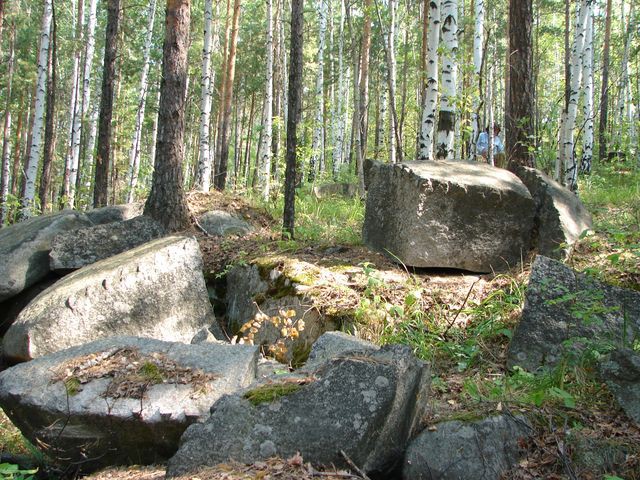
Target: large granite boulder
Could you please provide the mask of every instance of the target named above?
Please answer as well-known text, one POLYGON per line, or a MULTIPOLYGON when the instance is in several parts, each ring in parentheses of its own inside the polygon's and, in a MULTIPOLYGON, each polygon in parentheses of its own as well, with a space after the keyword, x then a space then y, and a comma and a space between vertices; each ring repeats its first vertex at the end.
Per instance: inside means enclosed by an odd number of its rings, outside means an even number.
POLYGON ((534 214, 534 201, 524 184, 512 172, 476 162, 410 162, 392 165, 373 162, 369 172, 369 183, 363 231, 363 242, 374 250, 388 254, 391 258, 408 266, 421 267, 454 268, 478 272, 502 271, 519 263, 529 250, 534 214))
POLYGON ((213 405, 210 417, 202 424, 193 425, 184 433, 178 453, 168 463, 167 477, 172 477, 232 459, 248 463, 276 456, 287 458, 299 452, 305 460, 318 465, 347 466, 342 451, 366 472, 384 475, 393 470, 401 460, 404 449, 427 407, 427 397, 430 380, 430 369, 413 356, 407 347, 393 346, 374 351, 352 352, 324 364, 311 373, 299 378, 285 376, 280 381, 277 377, 240 395, 225 396, 213 405), (281 395, 269 395, 278 391, 281 395))
POLYGON ((435 430, 426 430, 413 440, 407 450, 403 470, 403 480, 498 480, 503 473, 517 465, 521 452, 520 441, 531 436, 532 430, 530 423, 523 417, 514 417, 506 415, 501 415, 474 421, 450 421, 437 424, 435 430))
POLYGON ((304 370, 312 370, 324 363, 330 360, 346 354, 352 351, 377 351, 380 347, 372 343, 349 334, 337 331, 329 331, 320 336, 314 343, 311 349, 307 362, 305 363, 304 370))
POLYGON ((39 295, 22 311, 3 339, 4 355, 12 361, 24 361, 101 338, 118 335, 131 335, 171 341, 189 342, 200 329, 213 323, 214 317, 208 297, 202 272, 202 260, 198 244, 194 238, 174 236, 157 240, 85 267, 70 274, 39 295))
POLYGON ((166 231, 160 223, 149 217, 140 216, 127 220, 98 225, 74 232, 69 232, 58 235, 53 241, 50 256, 50 267, 52 271, 65 272, 71 271, 126 251, 165 235, 166 231))
POLYGON ((565 260, 570 250, 570 246, 578 240, 582 233, 592 229, 592 219, 590 214, 583 205, 578 196, 539 170, 527 167, 520 167, 517 172, 518 177, 522 180, 532 195, 535 203, 536 211, 534 232, 538 235, 532 240, 539 254, 556 259, 565 260))
POLYGON ((205 213, 198 218, 198 221, 201 226, 209 235, 218 236, 222 236, 237 235, 242 236, 253 231, 253 227, 247 222, 238 216, 222 210, 214 210, 205 213))
POLYGON ((32 443, 45 448, 52 458, 90 470, 103 466, 123 464, 147 464, 165 461, 177 451, 180 436, 189 425, 207 416, 211 404, 223 395, 247 386, 255 379, 258 352, 256 347, 213 344, 192 345, 132 337, 112 337, 51 354, 13 367, 0 373, 0 405, 11 420, 32 443))
POLYGON ((7 330, 15 321, 22 310, 38 295, 58 281, 61 278, 51 273, 42 280, 24 290, 17 295, 0 303, 0 337, 3 337, 7 330))
POLYGON ((0 302, 16 295, 26 288, 34 284, 48 275, 50 271, 49 264, 49 253, 53 239, 60 233, 90 226, 91 222, 85 215, 72 211, 64 211, 54 214, 35 217, 2 229, 0 229, 0 302))
POLYGON ((140 202, 135 203, 107 206, 88 210, 85 212, 88 218, 96 225, 125 221, 134 218, 143 214, 144 203, 140 202))
POLYGON ((640 333, 640 293, 604 284, 587 275, 575 272, 560 262, 543 256, 537 256, 533 264, 520 323, 516 328, 509 346, 507 361, 508 367, 519 366, 532 371, 542 366, 552 367, 569 355, 578 356, 587 349, 607 350, 613 345, 621 345, 628 339, 637 338, 640 333))
POLYGON ((640 353, 628 348, 624 348, 613 351, 599 366, 599 372, 600 376, 614 395, 617 401, 629 418, 633 419, 640 426, 640 353))

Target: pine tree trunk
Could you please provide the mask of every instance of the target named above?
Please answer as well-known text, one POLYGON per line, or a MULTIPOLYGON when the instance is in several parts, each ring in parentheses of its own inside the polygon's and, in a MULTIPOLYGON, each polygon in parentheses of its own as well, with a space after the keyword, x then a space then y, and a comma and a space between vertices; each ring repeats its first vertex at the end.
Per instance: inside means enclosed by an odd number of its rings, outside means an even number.
POLYGON ((270 191, 271 159, 272 149, 273 83, 273 32, 272 9, 272 0, 267 0, 267 6, 266 57, 265 96, 264 101, 262 119, 261 142, 260 140, 257 167, 259 169, 258 176, 258 180, 262 196, 265 201, 269 199, 270 191))
POLYGON ((149 87, 149 81, 148 77, 151 63, 151 52, 156 5, 156 0, 152 0, 149 4, 147 34, 145 41, 143 57, 143 66, 141 74, 139 94, 138 95, 138 105, 131 148, 129 156, 128 177, 128 184, 127 203, 132 203, 135 199, 135 191, 137 186, 140 164, 140 159, 142 136, 142 129, 146 106, 146 100, 149 87))
POLYGON ((283 219, 283 238, 294 239, 295 209, 295 194, 297 162, 297 125, 301 114, 302 98, 303 52, 303 26, 304 22, 303 11, 303 0, 291 0, 291 40, 290 61, 288 105, 287 138, 284 206, 283 219))
MULTIPOLYGON (((7 61, 7 82, 5 96, 6 96, 4 117, 3 130, 2 155, 2 162, 0 176, 0 228, 2 228, 7 220, 8 210, 7 204, 9 191, 10 177, 10 160, 11 154, 10 141, 12 120, 10 107, 11 105, 13 79, 15 63, 15 23, 12 23, 10 32, 9 53, 7 61)), ((0 16, 0 23, 3 21, 0 16)))
POLYGON ((215 172, 214 187, 219 190, 224 190, 226 183, 228 157, 229 155, 229 132, 235 73, 235 64, 241 5, 240 0, 234 0, 234 5, 231 35, 229 45, 229 50, 226 67, 227 71, 222 105, 220 125, 218 133, 218 139, 216 147, 215 172))
POLYGON ((449 159, 454 158, 454 137, 456 122, 456 109, 454 104, 457 90, 457 60, 458 40, 457 11, 458 5, 456 0, 442 0, 442 42, 445 52, 442 58, 442 90, 440 98, 440 111, 438 119, 438 127, 436 151, 436 158, 449 159))
POLYGON ((48 64, 47 92, 46 107, 46 119, 44 137, 44 150, 42 172, 40 179, 40 185, 39 194, 42 213, 46 213, 49 205, 49 195, 51 187, 52 166, 54 161, 56 139, 55 134, 56 127, 55 122, 56 83, 57 75, 56 69, 57 57, 57 32, 55 8, 52 2, 52 33, 51 48, 49 49, 48 64))
POLYGON ((107 8, 108 12, 103 69, 102 88, 99 119, 97 146, 97 152, 95 166, 94 190, 93 207, 99 207, 107 205, 108 199, 108 189, 109 167, 111 155, 111 143, 115 69, 117 49, 117 39, 120 16, 120 0, 108 0, 107 8))
POLYGON ((601 162, 607 159, 608 141, 607 137, 608 111, 608 106, 610 56, 611 22, 612 24, 612 0, 607 0, 606 9, 605 34, 603 44, 602 67, 601 96, 600 94, 600 116, 598 130, 598 136, 599 150, 598 155, 601 162))
POLYGON ((205 0, 204 7, 204 40, 202 64, 201 87, 200 121, 199 161, 194 183, 194 188, 205 192, 209 191, 212 165, 210 153, 211 153, 210 138, 210 126, 212 95, 212 72, 211 63, 213 32, 213 7, 212 0, 205 0))
POLYGON ((424 103, 422 111, 419 140, 418 145, 418 160, 433 160, 434 135, 438 94, 439 89, 438 80, 438 66, 439 58, 438 49, 440 41, 440 32, 441 14, 439 0, 430 1, 427 56, 426 79, 427 84, 424 103))
POLYGON ((36 207, 35 202, 36 179, 39 165, 42 143, 45 106, 46 99, 45 99, 47 76, 48 57, 50 45, 51 26, 53 13, 52 6, 52 0, 45 0, 42 21, 40 43, 38 58, 38 68, 35 99, 35 106, 34 110, 30 152, 25 170, 24 194, 22 200, 22 217, 28 217, 32 216, 36 207))
POLYGON ((188 207, 184 196, 182 167, 184 159, 185 95, 187 78, 187 57, 189 41, 190 19, 190 0, 166 0, 165 38, 163 48, 162 75, 159 111, 159 130, 151 191, 145 205, 144 214, 158 220, 168 231, 173 232, 187 228, 190 224, 188 207))
MULTIPOLYGON (((22 142, 24 125, 28 125, 28 109, 27 111, 18 116, 18 122, 16 128, 13 156, 13 161, 10 186, 11 195, 18 196, 19 192, 18 191, 20 183, 20 161, 23 153, 22 142), (27 120, 23 121, 26 116, 27 120)), ((21 100, 25 97, 21 94, 21 100)))
POLYGON ((308 181, 313 182, 324 153, 324 120, 323 116, 324 112, 324 54, 326 39, 327 17, 327 0, 317 0, 318 21, 319 25, 318 36, 317 69, 314 99, 316 103, 315 109, 312 145, 312 153, 310 159, 308 181))
POLYGON ((584 98, 583 105, 584 124, 583 133, 583 151, 580 164, 580 171, 587 174, 591 172, 591 167, 593 154, 594 138, 593 103, 594 90, 593 73, 593 39, 594 35, 593 28, 593 11, 591 11, 587 19, 583 65, 584 98))
POLYGON ((510 60, 509 65, 508 102, 505 109, 505 143, 508 168, 513 170, 519 165, 534 167, 534 159, 529 149, 533 134, 534 102, 533 96, 532 57, 532 35, 533 13, 531 0, 510 0, 509 7, 509 40, 508 53, 510 60))

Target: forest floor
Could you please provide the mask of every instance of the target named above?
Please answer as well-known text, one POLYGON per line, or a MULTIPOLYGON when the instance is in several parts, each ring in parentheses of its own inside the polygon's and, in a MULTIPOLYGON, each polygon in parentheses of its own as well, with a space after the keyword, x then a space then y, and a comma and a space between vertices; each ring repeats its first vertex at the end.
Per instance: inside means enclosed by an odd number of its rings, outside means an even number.
MULTIPOLYGON (((300 210, 302 240, 282 240, 276 205, 256 206, 240 195, 189 193, 188 198, 193 217, 214 209, 236 213, 254 226, 255 231, 243 237, 222 238, 208 236, 195 226, 190 232, 201 244, 206 278, 222 277, 229 267, 264 255, 283 255, 317 265, 348 265, 360 272, 352 277, 361 296, 354 305, 359 336, 376 343, 405 343, 412 347, 417 356, 431 363, 433 379, 429 413, 424 420, 426 429, 445 419, 462 419, 503 412, 524 413, 532 420, 536 434, 524 447, 527 453, 517 467, 504 475, 503 479, 607 479, 640 480, 640 429, 621 412, 604 384, 595 377, 593 364, 568 365, 562 370, 539 376, 520 371, 511 372, 506 369, 506 349, 521 312, 530 266, 531 257, 509 272, 488 275, 442 270, 409 270, 364 247, 358 240, 362 206, 354 206, 358 201, 343 201, 348 217, 341 226, 352 231, 322 235, 341 223, 339 211, 326 208, 332 200, 317 200, 307 195, 300 210), (308 233, 319 224, 321 234, 308 233)), ((594 215, 595 232, 578 241, 567 264, 609 283, 640 290, 640 183, 638 174, 627 180, 631 194, 615 199, 601 196, 596 186, 586 184, 585 202, 594 215)), ((362 478, 357 472, 334 471, 320 473, 298 456, 291 459, 274 459, 249 465, 229 463, 186 477, 204 480, 362 478)), ((164 478, 164 466, 106 470, 88 477, 94 480, 119 479, 156 480, 164 478)), ((0 452, 31 453, 4 414, 0 414, 0 452)), ((322 300, 344 304, 345 300, 337 295, 322 300)), ((599 179, 594 175, 589 181, 593 183, 599 179)))

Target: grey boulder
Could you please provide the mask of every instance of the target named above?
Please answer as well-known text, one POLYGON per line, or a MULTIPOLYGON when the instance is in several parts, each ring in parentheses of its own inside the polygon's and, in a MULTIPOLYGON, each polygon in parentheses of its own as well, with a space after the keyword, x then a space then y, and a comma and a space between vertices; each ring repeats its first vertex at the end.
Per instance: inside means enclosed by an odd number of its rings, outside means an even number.
POLYGON ((311 348, 309 357, 304 367, 305 370, 311 370, 330 360, 346 354, 352 351, 374 351, 379 349, 380 347, 372 343, 349 334, 337 331, 331 331, 325 333, 318 338, 311 348))
POLYGON ((287 458, 298 452, 311 464, 347 466, 341 451, 368 473, 388 474, 401 460, 402 453, 426 407, 430 378, 430 369, 413 356, 407 347, 392 346, 373 352, 352 352, 348 355, 324 364, 312 373, 294 383, 294 378, 286 377, 281 380, 276 377, 259 388, 271 389, 293 385, 298 387, 274 400, 254 405, 242 395, 225 396, 213 405, 210 416, 204 423, 193 425, 184 433, 178 453, 168 462, 167 477, 172 477, 232 459, 248 463, 276 456, 287 458))
POLYGON ((35 217, 5 228, 0 229, 0 302, 16 295, 26 288, 34 284, 48 275, 50 271, 49 262, 49 253, 53 239, 60 233, 93 225, 85 215, 72 211, 63 211, 55 214, 35 217))
POLYGON ((533 371, 543 366, 552 367, 563 359, 571 360, 570 356, 579 356, 587 349, 607 349, 612 345, 624 344, 625 339, 637 338, 640 333, 640 292, 620 288, 604 284, 585 274, 576 272, 558 261, 539 255, 533 264, 520 321, 514 332, 507 354, 507 365, 511 367, 518 366, 533 371))
POLYGON ((614 395, 618 403, 629 417, 640 425, 640 354, 628 348, 614 350, 599 366, 599 372, 600 376, 614 395))
POLYGON ((407 450, 403 470, 403 480, 498 480, 504 472, 517 465, 521 451, 519 441, 531 436, 532 430, 528 421, 522 417, 514 417, 506 415, 500 415, 476 421, 451 421, 439 423, 433 431, 427 430, 414 439, 407 450))
POLYGON ((561 260, 566 258, 570 250, 570 246, 578 240, 582 233, 592 229, 592 218, 580 200, 578 196, 537 169, 525 167, 520 167, 516 173, 532 194, 536 208, 536 226, 534 230, 537 234, 533 241, 541 255, 561 260))
POLYGON ((145 243, 160 237, 166 234, 164 227, 155 220, 144 216, 140 216, 127 220, 98 225, 74 232, 69 232, 58 235, 53 241, 50 256, 50 267, 52 271, 65 272, 77 269, 134 248, 145 243))
POLYGON ((362 239, 366 245, 406 265, 416 267, 455 268, 477 272, 485 272, 505 270, 519 263, 529 250, 534 214, 534 202, 525 185, 512 172, 476 162, 409 162, 395 165, 371 162, 362 239))
POLYGON ((132 337, 112 337, 51 354, 27 363, 20 364, 0 373, 0 405, 11 420, 32 443, 43 446, 50 455, 64 463, 80 465, 83 470, 91 470, 104 466, 126 464, 147 464, 165 461, 177 450, 180 437, 189 425, 207 416, 210 405, 223 395, 247 386, 254 380, 258 354, 257 347, 210 344, 192 345, 132 337))
POLYGON ((200 329, 213 323, 214 317, 208 297, 202 272, 202 260, 198 244, 194 238, 172 236, 153 241, 136 248, 85 267, 70 274, 36 297, 20 314, 3 339, 4 355, 13 361, 25 361, 76 345, 115 335, 131 335, 173 341, 189 342, 200 329))
POLYGON ((220 236, 237 235, 242 236, 253 231, 253 227, 248 223, 239 217, 226 211, 214 210, 206 213, 198 218, 198 222, 209 235, 220 236))
POLYGON ((98 225, 128 220, 134 218, 143 214, 144 204, 143 202, 134 203, 108 206, 87 210, 85 213, 92 222, 93 224, 98 225))

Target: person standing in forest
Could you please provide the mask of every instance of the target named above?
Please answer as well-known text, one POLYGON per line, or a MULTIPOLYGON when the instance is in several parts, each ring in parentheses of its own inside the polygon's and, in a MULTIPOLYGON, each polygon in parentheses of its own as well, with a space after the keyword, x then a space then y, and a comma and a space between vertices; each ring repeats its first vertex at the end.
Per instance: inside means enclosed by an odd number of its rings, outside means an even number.
MULTIPOLYGON (((505 168, 505 162, 504 147, 499 135, 501 128, 499 124, 494 124, 492 140, 493 143, 494 165, 500 168, 505 168)), ((489 132, 490 128, 488 125, 485 131, 481 132, 476 143, 477 154, 481 156, 485 162, 487 161, 489 156, 489 132)))

